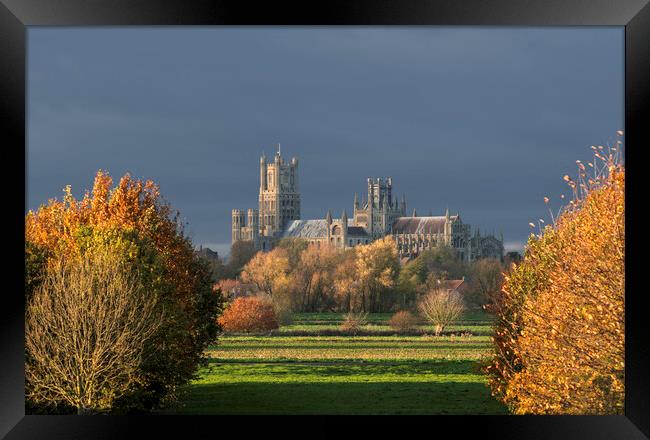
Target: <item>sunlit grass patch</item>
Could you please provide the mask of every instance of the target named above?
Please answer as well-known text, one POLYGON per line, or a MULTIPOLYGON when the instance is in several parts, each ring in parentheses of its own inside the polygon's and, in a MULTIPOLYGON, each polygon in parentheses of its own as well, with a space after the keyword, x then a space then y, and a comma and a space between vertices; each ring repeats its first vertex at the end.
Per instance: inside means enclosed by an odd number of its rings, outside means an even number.
POLYGON ((207 353, 210 358, 217 359, 258 360, 262 359, 273 360, 338 360, 342 359, 379 360, 478 359, 488 354, 490 349, 490 336, 464 338, 444 336, 440 337, 366 337, 263 337, 233 337, 223 338, 218 346, 212 347, 207 353))
POLYGON ((185 388, 180 404, 169 412, 192 414, 503 414, 506 409, 492 398, 486 384, 486 378, 480 371, 479 362, 487 358, 491 351, 490 316, 482 312, 469 312, 453 328, 453 335, 434 336, 432 329, 416 335, 398 334, 386 324, 392 314, 370 314, 366 333, 356 336, 338 334, 318 335, 322 329, 339 329, 344 314, 297 314, 293 325, 284 327, 275 335, 230 335, 220 337, 218 343, 207 350, 208 365, 199 371, 200 378, 185 388), (306 334, 292 335, 298 329, 306 334))

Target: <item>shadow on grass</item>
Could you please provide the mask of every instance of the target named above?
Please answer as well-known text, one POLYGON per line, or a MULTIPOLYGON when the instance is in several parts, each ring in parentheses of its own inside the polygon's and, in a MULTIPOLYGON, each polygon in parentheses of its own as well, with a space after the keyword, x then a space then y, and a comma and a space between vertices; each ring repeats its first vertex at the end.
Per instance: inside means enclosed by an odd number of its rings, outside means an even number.
POLYGON ((439 350, 443 349, 452 350, 456 349, 467 350, 478 350, 488 348, 492 345, 489 341, 475 343, 466 341, 451 342, 447 341, 437 341, 431 342, 425 341, 418 343, 411 342, 399 343, 378 343, 370 344, 364 341, 357 342, 351 341, 349 343, 343 342, 316 344, 302 343, 303 344, 289 342, 276 344, 268 343, 244 343, 228 341, 228 345, 225 344, 212 347, 211 350, 228 351, 270 349, 307 350, 337 350, 341 349, 354 350, 379 350, 420 349, 439 350))
POLYGON ((483 383, 471 382, 430 382, 410 383, 396 382, 349 383, 341 382, 315 383, 262 383, 246 382, 222 384, 197 384, 190 387, 181 403, 176 407, 165 411, 166 414, 366 414, 506 414, 505 408, 491 396, 489 390, 483 383))
POLYGON ((446 360, 446 359, 426 361, 351 360, 347 359, 335 360, 293 360, 279 359, 275 361, 267 359, 257 361, 253 360, 236 360, 208 359, 209 366, 203 372, 209 374, 219 373, 220 366, 240 365, 250 370, 254 369, 261 372, 269 371, 265 367, 283 366, 290 370, 291 375, 322 376, 345 375, 355 375, 361 372, 368 376, 383 376, 387 374, 403 374, 407 375, 428 374, 442 375, 447 374, 480 374, 480 368, 476 361, 470 360, 446 360))

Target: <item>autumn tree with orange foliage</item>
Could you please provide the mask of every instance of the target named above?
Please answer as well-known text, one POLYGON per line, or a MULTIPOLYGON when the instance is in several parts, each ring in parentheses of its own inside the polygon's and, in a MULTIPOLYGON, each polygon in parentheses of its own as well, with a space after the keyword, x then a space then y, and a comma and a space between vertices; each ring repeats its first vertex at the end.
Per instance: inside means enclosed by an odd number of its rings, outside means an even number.
POLYGON ((244 332, 244 333, 268 331, 279 327, 279 323, 275 313, 272 300, 263 294, 257 296, 239 297, 232 301, 219 319, 219 323, 225 332, 244 332))
POLYGON ((275 248, 268 252, 257 252, 244 267, 240 276, 240 281, 252 286, 272 299, 277 315, 284 324, 289 322, 291 313, 298 311, 308 312, 323 311, 358 311, 378 312, 392 309, 399 298, 395 290, 396 281, 400 270, 396 247, 392 237, 386 237, 367 245, 360 245, 343 250, 326 244, 322 246, 310 244, 303 240, 281 240, 275 248))
POLYGON ((335 269, 334 274, 334 286, 333 298, 337 306, 338 311, 345 311, 350 312, 354 310, 357 296, 361 286, 360 281, 356 276, 356 252, 355 248, 345 250, 341 255, 341 260, 335 269))
POLYGON ((392 237, 388 236, 370 244, 357 246, 351 249, 344 263, 346 265, 338 268, 335 285, 338 292, 337 296, 348 302, 348 311, 379 312, 388 308, 389 303, 395 303, 394 295, 389 295, 396 283, 400 268, 395 243, 392 237))
POLYGON ((365 246, 361 246, 357 249, 356 262, 356 270, 357 276, 360 282, 361 303, 363 311, 379 312, 385 309, 387 301, 384 295, 388 293, 395 285, 400 268, 395 242, 391 235, 365 246))
POLYGON ((612 147, 591 147, 595 150, 594 161, 585 165, 578 161, 578 176, 575 181, 569 176, 564 177, 573 192, 572 199, 557 216, 552 215, 553 224, 541 229, 539 235, 530 237, 524 259, 508 272, 501 294, 495 295, 493 308, 496 313, 495 355, 487 369, 493 394, 506 403, 512 412, 519 414, 623 414, 625 366, 624 351, 624 282, 625 237, 624 216, 625 171, 622 161, 621 141, 612 147))
POLYGON ((333 306, 333 299, 335 292, 335 275, 337 266, 343 262, 343 252, 331 246, 319 247, 312 243, 301 253, 294 269, 291 273, 290 284, 292 290, 291 294, 297 309, 302 311, 313 312, 321 310, 327 306, 333 306))
POLYGON ((88 248, 102 245, 118 250, 137 268, 141 282, 165 312, 160 331, 150 339, 150 344, 156 347, 155 356, 151 356, 142 367, 139 387, 114 404, 121 411, 146 410, 159 405, 174 396, 174 390, 194 377, 197 365, 203 360, 203 351, 215 338, 219 329, 216 320, 221 308, 221 294, 212 290, 209 267, 194 254, 192 244, 185 234, 178 213, 173 214, 170 206, 162 200, 158 187, 151 181, 142 181, 125 175, 114 189, 111 177, 100 170, 95 177, 93 189, 78 201, 72 196, 71 189, 67 187, 62 201, 51 200, 34 212, 30 211, 25 218, 26 292, 27 301, 42 281, 48 261, 56 258, 82 256, 88 248))
POLYGON ((287 284, 287 276, 290 269, 288 256, 286 250, 281 248, 275 248, 268 252, 257 252, 250 261, 245 265, 241 275, 241 280, 246 283, 250 283, 256 285, 258 290, 273 297, 274 290, 287 284))

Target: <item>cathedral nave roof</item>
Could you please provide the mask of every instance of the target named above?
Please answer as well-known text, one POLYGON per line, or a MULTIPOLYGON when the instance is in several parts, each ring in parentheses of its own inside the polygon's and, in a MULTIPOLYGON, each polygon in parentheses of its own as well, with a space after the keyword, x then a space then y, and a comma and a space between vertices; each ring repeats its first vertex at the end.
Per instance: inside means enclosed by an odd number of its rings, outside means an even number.
MULTIPOLYGON (((392 229, 393 233, 404 234, 431 234, 444 233, 444 227, 446 220, 446 216, 427 216, 425 217, 399 217, 393 224, 392 229)), ((451 216, 448 218, 452 221, 456 220, 457 216, 451 216)))

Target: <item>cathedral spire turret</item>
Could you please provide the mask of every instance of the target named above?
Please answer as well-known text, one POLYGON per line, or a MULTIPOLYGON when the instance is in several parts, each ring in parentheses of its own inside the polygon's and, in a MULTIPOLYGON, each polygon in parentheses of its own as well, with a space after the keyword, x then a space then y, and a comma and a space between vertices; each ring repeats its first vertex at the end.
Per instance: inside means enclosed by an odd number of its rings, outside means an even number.
POLYGON ((332 218, 330 210, 328 210, 326 216, 326 221, 328 225, 331 225, 332 221, 332 218))
POLYGON ((262 156, 260 158, 260 194, 264 191, 268 190, 267 189, 267 166, 266 157, 264 153, 265 152, 262 152, 262 156))
POLYGON ((342 227, 347 227, 347 222, 348 218, 345 209, 344 209, 342 213, 341 220, 342 223, 342 227))
POLYGON ((357 209, 358 209, 359 206, 358 201, 358 195, 355 191, 354 198, 354 208, 357 209))

